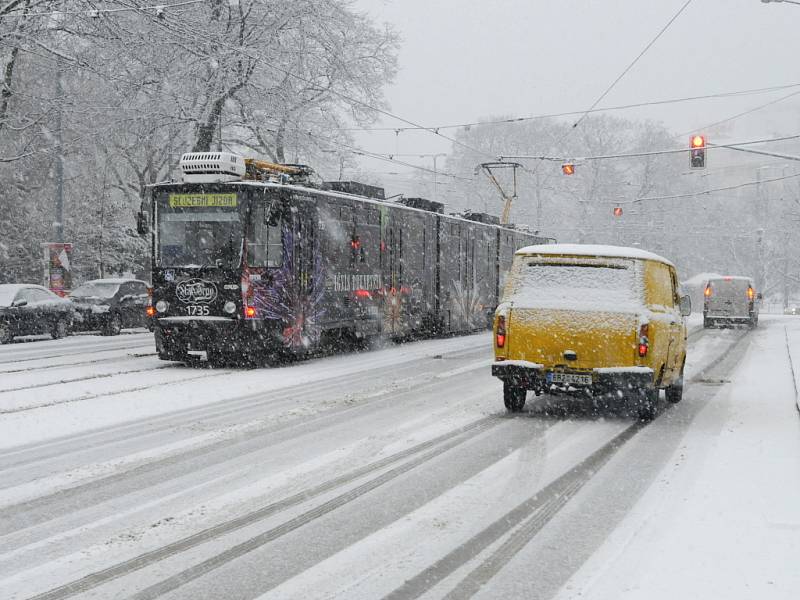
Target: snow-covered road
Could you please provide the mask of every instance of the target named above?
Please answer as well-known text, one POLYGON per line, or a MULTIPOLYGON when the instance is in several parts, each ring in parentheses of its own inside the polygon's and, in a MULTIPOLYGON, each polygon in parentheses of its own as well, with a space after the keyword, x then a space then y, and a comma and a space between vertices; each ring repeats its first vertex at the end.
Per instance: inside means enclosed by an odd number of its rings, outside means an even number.
MULTIPOLYGON (((157 361, 149 333, 110 338, 83 336, 0 347, 0 592, 1 598, 443 598, 660 597, 681 574, 680 597, 709 597, 716 577, 726 578, 725 597, 746 579, 740 568, 708 565, 736 551, 728 523, 740 524, 739 542, 771 543, 755 563, 765 574, 771 553, 800 553, 788 534, 800 527, 799 482, 800 426, 786 347, 787 336, 796 329, 796 356, 800 357, 800 319, 765 317, 759 331, 691 329, 686 398, 646 426, 611 410, 596 414, 577 401, 532 398, 522 415, 508 416, 502 406, 501 385, 489 375, 491 351, 489 334, 412 343, 366 353, 333 356, 273 369, 244 370, 187 368, 157 361), (757 493, 787 494, 774 503, 776 514, 759 529, 762 513, 738 514, 759 505, 757 493), (703 594, 691 592, 703 572, 703 594), (691 537, 703 529, 702 549, 691 537), (769 373, 767 386, 759 388, 761 372, 769 373), (737 476, 754 477, 752 490, 737 476), (711 552, 702 561, 692 550, 711 552)), ((757 596, 782 598, 788 584, 800 587, 795 568, 776 568, 757 596)))

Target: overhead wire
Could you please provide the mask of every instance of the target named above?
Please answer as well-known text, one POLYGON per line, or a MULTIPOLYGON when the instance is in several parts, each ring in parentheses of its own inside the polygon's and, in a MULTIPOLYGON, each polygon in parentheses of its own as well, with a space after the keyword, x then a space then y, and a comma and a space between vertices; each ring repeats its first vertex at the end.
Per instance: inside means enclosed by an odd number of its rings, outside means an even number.
POLYGON ((687 0, 681 7, 659 31, 656 35, 628 65, 620 74, 605 90, 572 126, 572 129, 577 128, 585 118, 613 89, 647 52, 677 19, 691 3, 693 0, 687 0))
POLYGON ((793 97, 800 95, 800 91, 796 91, 752 108, 721 120, 706 125, 677 135, 681 136, 688 135, 701 131, 705 131, 753 113, 793 97))
POLYGON ((391 163, 400 165, 436 175, 466 181, 472 181, 472 179, 461 176, 444 171, 435 170, 392 158, 385 155, 370 152, 338 140, 303 130, 298 130, 299 134, 343 148, 351 153, 391 163))
POLYGON ((800 173, 796 173, 789 175, 761 180, 752 181, 734 185, 704 190, 697 192, 671 195, 642 197, 629 201, 620 201, 619 204, 634 204, 646 201, 684 198, 704 195, 722 191, 728 191, 779 181, 796 178, 800 177, 800 173))
MULTIPOLYGON (((686 0, 676 13, 665 23, 657 33, 616 78, 578 119, 574 122, 572 126, 563 133, 553 145, 554 148, 559 148, 564 142, 578 127, 584 120, 638 62, 656 42, 669 28, 686 9, 691 4, 692 0, 686 0)), ((537 173, 543 161, 539 161, 532 170, 528 171, 530 175, 535 176, 537 173)), ((552 176, 548 174, 545 179, 545 183, 552 176)))
MULTIPOLYGON (((626 153, 568 158, 561 156, 533 155, 500 155, 497 159, 532 160, 562 162, 569 160, 573 160, 577 163, 582 161, 616 159, 620 159, 680 153, 687 152, 690 150, 682 147, 681 149, 669 149, 631 153, 626 153)), ((723 144, 708 145, 707 147, 738 149, 743 146, 791 140, 800 138, 800 134, 793 134, 793 135, 768 138, 723 144)), ((780 158, 789 158, 787 155, 780 158)), ((800 157, 794 157, 799 160, 800 157)))
MULTIPOLYGON (((800 87, 800 82, 782 85, 710 94, 641 102, 583 110, 551 113, 491 120, 475 121, 456 124, 449 124, 433 126, 432 129, 457 129, 487 125, 507 124, 578 115, 584 114, 624 110, 709 99, 727 98, 769 93, 796 87, 800 87)), ((341 127, 339 131, 370 132, 401 132, 416 131, 422 129, 417 127, 341 127)))

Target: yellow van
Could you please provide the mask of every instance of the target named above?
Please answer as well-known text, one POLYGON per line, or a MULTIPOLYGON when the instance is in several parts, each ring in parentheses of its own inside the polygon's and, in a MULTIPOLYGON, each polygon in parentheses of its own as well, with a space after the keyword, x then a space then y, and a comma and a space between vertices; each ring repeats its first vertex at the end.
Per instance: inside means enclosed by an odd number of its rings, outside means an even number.
POLYGON ((537 393, 566 393, 588 397, 603 397, 635 409, 641 419, 654 419, 660 389, 665 389, 668 402, 679 402, 682 396, 687 333, 684 319, 691 311, 691 297, 679 295, 678 279, 674 265, 662 257, 639 249, 610 246, 555 244, 527 247, 517 250, 494 321, 494 361, 491 373, 503 381, 505 406, 512 413, 523 409, 529 389, 537 393))

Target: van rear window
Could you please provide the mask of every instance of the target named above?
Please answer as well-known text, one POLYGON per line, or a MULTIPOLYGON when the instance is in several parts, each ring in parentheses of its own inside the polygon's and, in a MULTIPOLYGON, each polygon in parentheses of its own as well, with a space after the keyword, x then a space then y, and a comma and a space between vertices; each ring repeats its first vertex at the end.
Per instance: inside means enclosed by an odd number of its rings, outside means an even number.
POLYGON ((558 308, 580 310, 601 310, 617 312, 639 310, 642 304, 642 287, 640 283, 639 272, 634 261, 618 260, 608 263, 567 261, 562 262, 522 259, 513 264, 503 301, 513 301, 516 307, 558 308))
POLYGON ((731 279, 715 279, 709 280, 708 285, 712 287, 715 291, 731 293, 745 293, 748 288, 751 287, 751 282, 746 279, 739 279, 733 278, 731 279))

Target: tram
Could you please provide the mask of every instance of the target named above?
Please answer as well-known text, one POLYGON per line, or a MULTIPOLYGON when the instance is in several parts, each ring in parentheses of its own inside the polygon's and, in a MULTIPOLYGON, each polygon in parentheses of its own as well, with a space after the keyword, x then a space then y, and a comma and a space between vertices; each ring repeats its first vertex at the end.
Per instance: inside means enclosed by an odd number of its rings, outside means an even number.
POLYGON ((514 251, 522 246, 552 241, 520 229, 499 225, 496 218, 485 214, 445 215, 441 204, 420 198, 386 201, 382 189, 353 182, 331 182, 312 186, 309 167, 274 164, 221 152, 184 154, 180 162, 182 179, 150 186, 150 200, 139 214, 138 231, 152 237, 152 299, 149 307, 159 358, 174 361, 206 360, 223 362, 280 358, 311 353, 332 340, 367 340, 384 337, 400 339, 465 333, 489 327, 514 251))

